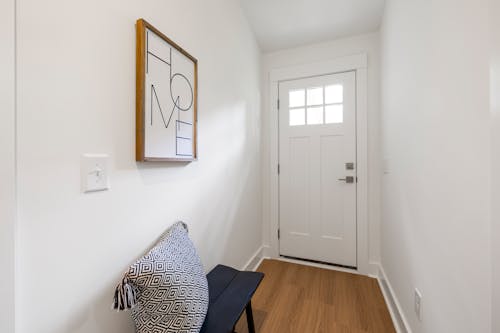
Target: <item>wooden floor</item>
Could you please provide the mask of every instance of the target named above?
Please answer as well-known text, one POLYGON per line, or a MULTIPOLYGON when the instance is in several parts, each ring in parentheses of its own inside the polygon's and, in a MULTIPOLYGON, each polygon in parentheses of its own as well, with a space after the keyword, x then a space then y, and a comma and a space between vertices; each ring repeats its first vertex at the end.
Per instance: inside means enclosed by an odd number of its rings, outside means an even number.
MULTIPOLYGON (((326 332, 330 333, 343 332, 364 333, 371 332, 390 333, 395 331, 392 321, 377 281, 368 277, 296 264, 275 260, 264 260, 257 270, 265 273, 265 277, 252 300, 254 319, 257 333, 282 333, 299 332, 303 333, 326 332)), ((246 316, 243 314, 236 327, 236 333, 248 332, 246 324, 246 316)))

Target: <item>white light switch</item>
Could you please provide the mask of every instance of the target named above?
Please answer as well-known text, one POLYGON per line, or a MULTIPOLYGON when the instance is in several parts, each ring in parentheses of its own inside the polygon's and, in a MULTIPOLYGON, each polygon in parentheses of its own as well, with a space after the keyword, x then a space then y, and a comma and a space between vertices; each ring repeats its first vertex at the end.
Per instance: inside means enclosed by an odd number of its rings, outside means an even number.
POLYGON ((109 156, 105 154, 83 154, 81 161, 81 176, 82 186, 83 192, 91 192, 107 190, 109 189, 109 179, 108 174, 109 168, 108 164, 109 156))

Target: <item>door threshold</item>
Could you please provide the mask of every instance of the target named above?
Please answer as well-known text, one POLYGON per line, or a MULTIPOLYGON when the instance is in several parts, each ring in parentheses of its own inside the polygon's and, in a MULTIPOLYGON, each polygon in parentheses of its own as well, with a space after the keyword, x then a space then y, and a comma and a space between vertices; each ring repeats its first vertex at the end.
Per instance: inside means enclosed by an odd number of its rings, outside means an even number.
POLYGON ((314 267, 343 272, 356 274, 361 275, 358 271, 356 267, 351 266, 347 266, 336 264, 313 260, 294 257, 281 255, 276 259, 283 261, 303 265, 314 267))

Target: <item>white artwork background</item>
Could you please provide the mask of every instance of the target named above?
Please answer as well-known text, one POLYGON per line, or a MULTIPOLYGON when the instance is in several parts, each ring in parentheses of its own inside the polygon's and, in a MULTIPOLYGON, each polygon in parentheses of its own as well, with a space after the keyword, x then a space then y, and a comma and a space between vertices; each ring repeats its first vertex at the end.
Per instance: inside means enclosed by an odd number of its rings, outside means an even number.
POLYGON ((195 70, 194 63, 154 33, 147 29, 146 33, 145 110, 145 156, 151 158, 193 158, 194 123, 194 96, 195 70))

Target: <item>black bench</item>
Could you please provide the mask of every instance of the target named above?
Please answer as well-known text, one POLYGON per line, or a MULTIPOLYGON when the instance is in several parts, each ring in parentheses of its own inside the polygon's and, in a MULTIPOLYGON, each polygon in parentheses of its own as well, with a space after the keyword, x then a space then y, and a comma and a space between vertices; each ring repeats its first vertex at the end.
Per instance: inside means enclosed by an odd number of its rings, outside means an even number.
POLYGON ((209 291, 209 305, 206 317, 200 333, 229 333, 234 332, 234 327, 246 308, 247 321, 249 333, 255 332, 251 303, 251 298, 265 275, 259 272, 240 271, 223 265, 219 265, 209 272, 207 276, 209 291))

